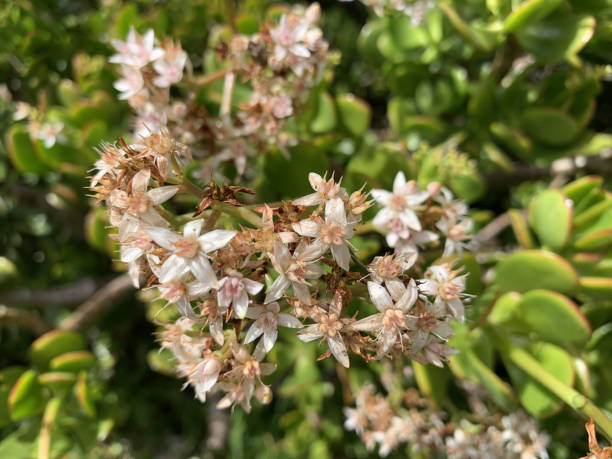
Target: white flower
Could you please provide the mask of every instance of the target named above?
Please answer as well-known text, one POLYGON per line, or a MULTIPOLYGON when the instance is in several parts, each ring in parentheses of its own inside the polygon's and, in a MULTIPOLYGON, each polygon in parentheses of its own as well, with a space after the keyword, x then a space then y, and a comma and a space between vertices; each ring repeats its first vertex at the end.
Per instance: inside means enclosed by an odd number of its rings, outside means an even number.
POLYGON ((463 216, 467 214, 468 210, 468 206, 465 202, 458 200, 454 200, 452 192, 446 187, 441 187, 440 192, 434 199, 439 203, 443 210, 443 214, 448 220, 453 221, 458 219, 463 216))
POLYGON ((181 235, 167 229, 156 227, 148 227, 147 230, 155 242, 172 253, 164 262, 160 269, 159 280, 163 283, 178 277, 188 268, 197 279, 212 286, 216 285, 217 281, 215 274, 205 254, 223 247, 236 235, 236 231, 216 230, 200 235, 203 219, 197 219, 186 224, 181 235))
POLYGON ((217 382, 221 368, 221 363, 216 357, 210 357, 204 359, 193 365, 187 371, 183 370, 182 373, 187 373, 188 380, 187 384, 192 385, 194 388, 197 398, 202 402, 206 402, 206 394, 217 382))
MULTIPOLYGON (((165 186, 154 188, 148 190, 151 173, 150 169, 143 169, 134 176, 131 183, 131 193, 128 195, 125 191, 117 189, 113 190, 109 199, 109 203, 112 209, 123 213, 122 218, 118 226, 120 227, 120 235, 124 235, 129 233, 128 228, 122 228, 121 226, 129 215, 134 217, 145 223, 152 225, 166 225, 165 221, 154 208, 173 197, 178 192, 179 186, 165 186)), ((134 221, 124 223, 133 229, 134 221)))
POLYGON ((187 275, 184 274, 178 278, 167 281, 158 286, 161 293, 161 298, 167 300, 169 304, 175 304, 180 314, 196 320, 197 318, 191 306, 190 301, 200 298, 208 292, 212 287, 210 283, 201 281, 197 279, 190 282, 186 282, 187 275))
POLYGON ((422 294, 435 297, 433 308, 436 315, 445 315, 447 308, 454 318, 462 322, 465 320, 464 308, 464 304, 461 297, 469 296, 463 293, 467 274, 462 275, 458 275, 458 271, 450 270, 447 265, 435 265, 429 267, 426 273, 426 279, 420 280, 419 290, 422 294))
POLYGON ((119 99, 122 100, 129 99, 141 91, 144 87, 144 80, 140 69, 132 67, 122 66, 122 78, 113 83, 113 87, 120 92, 119 99))
POLYGON ((279 313, 280 307, 276 301, 263 306, 253 306, 249 308, 246 314, 247 318, 254 320, 247 333, 244 340, 245 344, 251 343, 263 334, 263 345, 266 352, 270 351, 276 342, 278 332, 277 328, 279 325, 291 328, 302 328, 301 322, 292 315, 284 313, 279 313))
POLYGON ((470 218, 465 217, 458 222, 451 221, 444 218, 440 219, 436 224, 436 226, 446 237, 444 251, 442 256, 447 257, 455 253, 461 255, 464 249, 470 248, 472 244, 467 235, 473 228, 474 224, 470 218))
POLYGON ((299 235, 317 238, 312 245, 320 245, 322 254, 330 246, 333 257, 341 268, 348 271, 350 262, 350 251, 346 241, 353 236, 354 230, 354 225, 347 223, 347 219, 342 199, 335 198, 327 201, 325 208, 325 222, 311 219, 303 220, 297 223, 293 224, 293 228, 299 235))
POLYGON ((112 45, 116 48, 119 53, 114 55, 109 58, 109 62, 140 68, 144 66, 150 62, 158 59, 164 55, 164 50, 155 46, 155 40, 154 31, 150 28, 143 37, 137 33, 133 27, 131 27, 125 42, 116 39, 111 41, 112 45))
POLYGON ((168 52, 165 57, 154 62, 153 67, 158 74, 153 80, 153 82, 157 87, 166 88, 176 83, 180 82, 183 76, 183 69, 187 59, 187 54, 181 50, 171 54, 170 56, 168 52))
POLYGON ((376 331, 378 335, 378 356, 383 357, 401 336, 402 331, 406 328, 406 316, 418 298, 418 292, 415 281, 411 280, 407 288, 400 280, 390 280, 386 282, 387 288, 374 282, 368 282, 368 289, 372 302, 380 312, 360 320, 352 325, 352 329, 363 331, 376 331))
POLYGON ((310 57, 310 51, 304 43, 305 36, 308 30, 308 25, 306 22, 296 21, 294 16, 283 15, 280 20, 279 24, 274 28, 270 30, 270 36, 275 44, 274 51, 274 56, 276 60, 281 61, 290 55, 301 57, 310 57))
POLYGON ((392 193, 382 189, 375 189, 371 191, 372 197, 380 204, 384 207, 376 216, 373 222, 377 226, 383 228, 391 221, 399 219, 404 226, 415 231, 422 231, 422 226, 418 218, 413 209, 425 201, 430 196, 427 192, 418 190, 418 185, 413 181, 407 182, 404 173, 399 171, 394 180, 392 193))
POLYGON ((337 197, 344 199, 348 198, 345 190, 340 187, 340 182, 335 183, 333 176, 328 182, 325 177, 322 177, 318 174, 311 172, 308 176, 311 185, 315 192, 292 201, 296 205, 314 206, 337 197))
POLYGON ((307 326, 297 333, 297 337, 304 342, 308 342, 322 338, 326 340, 329 348, 335 359, 345 367, 349 368, 350 363, 345 344, 341 334, 344 325, 340 318, 342 306, 342 296, 337 292, 331 301, 328 300, 329 304, 329 312, 317 306, 313 318, 317 322, 307 326))
POLYGON ((271 108, 272 113, 276 118, 280 119, 290 117, 293 113, 293 107, 291 98, 285 94, 281 94, 283 95, 274 96, 271 98, 269 103, 271 108))
POLYGON ((224 278, 219 281, 219 289, 217 295, 219 306, 226 307, 233 305, 234 314, 241 319, 245 317, 249 303, 248 294, 255 295, 263 288, 263 284, 244 277, 239 272, 232 272, 231 275, 224 278))
POLYGON ((50 148, 54 146, 57 141, 62 139, 61 133, 64 127, 64 124, 60 122, 48 122, 42 124, 35 132, 37 138, 43 141, 43 143, 46 148, 50 148))
POLYGON ((280 241, 276 240, 274 244, 274 254, 270 257, 275 270, 280 274, 270 287, 265 299, 265 303, 269 303, 280 298, 289 287, 293 288, 294 295, 307 304, 311 303, 308 279, 316 279, 322 275, 322 267, 314 262, 321 254, 321 247, 310 243, 310 245, 303 241, 299 243, 292 255, 284 244, 280 241))

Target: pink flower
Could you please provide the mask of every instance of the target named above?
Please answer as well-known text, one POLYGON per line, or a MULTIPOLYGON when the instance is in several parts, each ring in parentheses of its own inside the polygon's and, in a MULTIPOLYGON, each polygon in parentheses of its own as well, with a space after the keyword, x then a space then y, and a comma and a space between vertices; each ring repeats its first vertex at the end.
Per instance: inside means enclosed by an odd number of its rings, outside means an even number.
POLYGON ((219 289, 217 295, 219 306, 226 307, 233 305, 233 309, 236 316, 242 319, 247 315, 247 310, 249 302, 248 294, 255 295, 263 288, 263 284, 244 277, 239 272, 234 272, 229 276, 224 278, 219 281, 219 289))
POLYGON ((274 58, 281 61, 290 55, 301 57, 310 57, 310 52, 304 42, 308 28, 307 22, 300 21, 294 16, 283 15, 280 20, 278 26, 270 30, 270 35, 275 45, 274 50, 274 58))
POLYGON ((158 59, 164 55, 164 50, 155 46, 155 39, 154 32, 151 28, 146 32, 144 36, 139 35, 132 26, 125 42, 116 39, 111 41, 112 45, 116 48, 119 53, 114 55, 109 58, 109 62, 140 68, 144 66, 150 62, 158 59))
POLYGON ((316 279, 322 275, 322 267, 314 262, 321 254, 321 246, 309 245, 303 241, 299 243, 292 255, 284 244, 280 241, 276 240, 274 244, 274 253, 271 258, 274 268, 279 274, 271 286, 265 298, 265 304, 278 300, 288 288, 292 286, 294 295, 307 304, 311 302, 308 279, 316 279))
POLYGON ((144 80, 141 71, 137 68, 124 66, 122 69, 122 78, 113 83, 113 87, 120 92, 119 99, 122 100, 129 99, 137 94, 144 88, 144 80))
POLYGON ((375 189, 371 191, 372 197, 380 204, 385 207, 375 216, 373 223, 379 227, 384 227, 391 221, 398 219, 407 228, 417 231, 421 231, 422 227, 418 218, 413 209, 418 205, 424 202, 429 196, 427 192, 418 190, 418 185, 413 181, 407 182, 404 173, 399 171, 394 180, 392 193, 386 190, 380 189, 375 189))
POLYGON ((326 176, 322 177, 318 174, 311 172, 308 177, 310 183, 315 192, 292 201, 296 205, 314 206, 337 197, 344 199, 348 198, 345 190, 340 187, 340 182, 335 183, 333 176, 333 174, 329 181, 326 181, 326 176))
POLYGON ((179 44, 178 48, 174 47, 172 48, 171 52, 166 52, 166 55, 161 59, 154 62, 153 67, 158 75, 153 79, 153 83, 157 86, 162 88, 166 88, 176 83, 180 82, 183 76, 183 71, 187 58, 187 54, 181 49, 179 44))
POLYGON ((301 328, 302 324, 299 320, 290 314, 280 313, 280 306, 276 301, 263 306, 253 306, 247 310, 246 317, 250 319, 255 320, 250 327, 244 339, 245 344, 251 343, 263 334, 263 345, 266 352, 270 351, 276 342, 278 333, 277 326, 282 326, 290 328, 301 328))
POLYGON ((347 223, 347 219, 343 202, 340 198, 335 198, 327 201, 325 208, 325 221, 320 221, 312 219, 303 220, 297 223, 293 224, 293 228, 299 235, 317 238, 312 244, 321 247, 321 253, 325 252, 330 247, 333 257, 341 268, 348 271, 350 262, 350 251, 346 241, 353 236, 354 230, 354 225, 347 223))

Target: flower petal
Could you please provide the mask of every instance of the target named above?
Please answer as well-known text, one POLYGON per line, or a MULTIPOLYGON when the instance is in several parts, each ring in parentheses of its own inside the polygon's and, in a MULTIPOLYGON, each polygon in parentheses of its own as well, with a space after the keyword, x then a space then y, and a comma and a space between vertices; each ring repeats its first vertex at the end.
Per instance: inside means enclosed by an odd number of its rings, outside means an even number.
POLYGON ((367 284, 371 300, 380 312, 384 312, 388 309, 393 308, 393 303, 387 291, 384 287, 377 283, 370 281, 367 284))
POLYGON ((198 241, 202 249, 206 253, 208 253, 223 247, 228 244, 233 237, 238 233, 232 230, 213 230, 199 237, 198 241))
POLYGON ((340 267, 346 271, 349 271, 351 254, 348 247, 345 243, 341 245, 331 245, 331 250, 333 257, 340 267))
POLYGON ((340 335, 337 335, 333 337, 328 337, 327 342, 329 348, 336 359, 340 363, 348 369, 350 365, 346 347, 340 335))
POLYGON ((197 237, 200 235, 201 229, 203 225, 203 219, 199 219, 188 222, 184 227, 183 230, 183 235, 186 237, 197 237))
POLYGON ((283 275, 279 275, 270 287, 265 299, 265 303, 269 303, 278 299, 279 299, 290 285, 290 281, 283 275))

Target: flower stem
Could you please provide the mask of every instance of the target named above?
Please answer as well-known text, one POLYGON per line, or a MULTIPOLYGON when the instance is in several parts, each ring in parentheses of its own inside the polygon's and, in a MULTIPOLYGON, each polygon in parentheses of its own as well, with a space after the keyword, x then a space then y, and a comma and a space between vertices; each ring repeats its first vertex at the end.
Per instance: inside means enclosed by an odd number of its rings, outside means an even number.
POLYGON ((262 219, 256 213, 249 209, 245 207, 236 207, 226 203, 220 202, 214 204, 215 208, 228 215, 239 218, 247 222, 257 228, 262 227, 262 219))
POLYGON ((592 417, 601 432, 606 436, 609 441, 612 441, 612 420, 602 410, 592 403, 589 399, 561 381, 549 372, 535 359, 530 354, 499 335, 494 335, 494 342, 499 349, 510 361, 516 365, 580 414, 587 419, 592 417))

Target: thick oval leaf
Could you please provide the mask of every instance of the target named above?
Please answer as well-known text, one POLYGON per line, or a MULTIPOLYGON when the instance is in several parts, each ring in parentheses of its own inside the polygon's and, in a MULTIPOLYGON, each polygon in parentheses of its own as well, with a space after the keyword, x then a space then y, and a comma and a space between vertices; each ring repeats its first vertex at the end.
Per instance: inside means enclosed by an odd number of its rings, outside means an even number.
POLYGON ((528 0, 523 2, 516 8, 512 12, 506 19, 504 23, 504 31, 511 32, 524 27, 546 16, 559 6, 562 2, 562 0, 528 0))
POLYGON ((81 407, 86 414, 91 417, 94 417, 96 413, 95 405, 92 397, 91 390, 88 383, 86 378, 87 376, 85 372, 80 372, 78 376, 76 385, 75 386, 75 395, 78 402, 81 407))
POLYGON ((524 214, 519 210, 515 209, 511 209, 507 211, 507 213, 510 219, 514 234, 521 246, 526 249, 530 249, 534 248, 535 244, 528 224, 524 214))
POLYGON ((84 350, 86 345, 83 336, 76 332, 59 330, 54 330, 43 335, 33 342, 31 346, 31 358, 34 364, 40 368, 47 368, 52 359, 64 353, 84 350))
POLYGON ((576 305, 568 298, 556 292, 540 289, 531 291, 524 294, 519 304, 519 314, 522 320, 542 339, 561 343, 566 342, 587 343, 591 333, 591 327, 588 321, 576 305))
POLYGON ((604 229, 583 236, 578 238, 574 243, 574 247, 579 250, 600 250, 612 245, 612 229, 604 229))
POLYGON ((544 144, 552 146, 563 146, 573 141, 579 132, 579 127, 577 122, 568 115, 561 111, 553 108, 539 107, 536 107, 525 110, 521 119, 521 126, 524 132, 526 133, 533 139, 544 144))
POLYGON ((515 292, 509 292, 499 296, 487 318, 487 321, 492 324, 497 325, 505 324, 514 320, 516 320, 519 305, 522 295, 515 292))
POLYGON ((574 220, 574 227, 583 229, 587 225, 592 223, 596 220, 602 218, 612 207, 612 196, 609 192, 601 193, 601 200, 588 206, 579 213, 574 220))
POLYGON ((556 190, 545 190, 535 197, 532 201, 529 210, 529 219, 532 226, 540 241, 545 245, 555 250, 561 249, 567 242, 571 233, 573 218, 573 210, 572 201, 566 198, 563 194, 556 190))
POLYGON ((11 160, 16 169, 23 173, 28 173, 39 174, 45 172, 47 168, 43 161, 39 158, 35 148, 26 129, 18 124, 14 124, 8 131, 6 135, 6 142, 11 160))
POLYGON ((585 176, 570 183, 565 186, 562 190, 563 193, 576 204, 583 198, 592 190, 599 187, 603 182, 603 178, 596 176, 585 176))
POLYGON ((585 15, 566 15, 548 18, 526 28, 517 33, 517 38, 522 47, 533 54, 539 61, 547 63, 555 63, 565 59, 572 59, 590 40, 594 34, 596 22, 594 17, 585 15))
POLYGON ((557 291, 571 296, 576 290, 578 285, 578 275, 574 268, 563 258, 551 252, 540 250, 523 250, 511 254, 502 259, 497 265, 495 282, 499 285, 504 292, 510 291, 525 292, 535 289, 542 288, 557 291))
MULTIPOLYGON (((514 385, 517 389, 519 399, 521 403, 528 412, 538 417, 547 417, 553 415, 561 408, 562 404, 561 400, 539 383, 534 380, 517 368, 512 365, 506 365, 514 385)), ((532 355, 547 371, 568 386, 572 386, 575 378, 572 360, 569 354, 559 347, 548 343, 534 343, 529 347, 532 355)))
POLYGON ((12 388, 20 377, 25 372, 25 368, 17 366, 11 366, 0 370, 0 427, 3 427, 11 422, 11 418, 8 403, 8 399, 12 388))
POLYGON ((318 134, 328 132, 335 128, 337 120, 336 110, 333 98, 325 91, 320 91, 317 96, 316 111, 313 119, 310 125, 310 127, 313 132, 318 134))
POLYGON ((55 371, 64 372, 74 372, 74 373, 91 368, 95 362, 95 357, 90 351, 75 351, 62 354, 54 358, 50 361, 50 368, 55 371))
POLYGON ((608 299, 612 298, 612 278, 606 277, 588 277, 582 276, 579 280, 581 294, 583 293, 593 298, 608 299))
POLYGON ((9 410, 11 414, 11 419, 15 421, 34 416, 41 413, 44 409, 45 405, 45 398, 41 386, 38 381, 36 373, 32 370, 26 370, 19 378, 11 390, 8 400, 9 410))
POLYGON ((63 372, 47 372, 39 375, 38 379, 40 383, 44 386, 49 387, 54 393, 58 395, 67 393, 73 386, 77 379, 75 373, 63 372))
POLYGON ((173 354, 167 349, 163 349, 160 351, 156 350, 152 350, 147 353, 147 361, 150 368, 159 373, 164 374, 170 376, 176 376, 176 371, 175 360, 173 354))
POLYGON ((430 399, 434 407, 438 407, 446 405, 448 402, 448 390, 447 385, 450 374, 448 372, 431 365, 422 365, 413 361, 412 365, 414 372, 416 382, 421 392, 430 399))
POLYGON ((358 137, 364 134, 370 125, 371 110, 368 104, 362 100, 357 98, 351 94, 342 94, 336 98, 338 110, 342 124, 353 136, 358 137))

